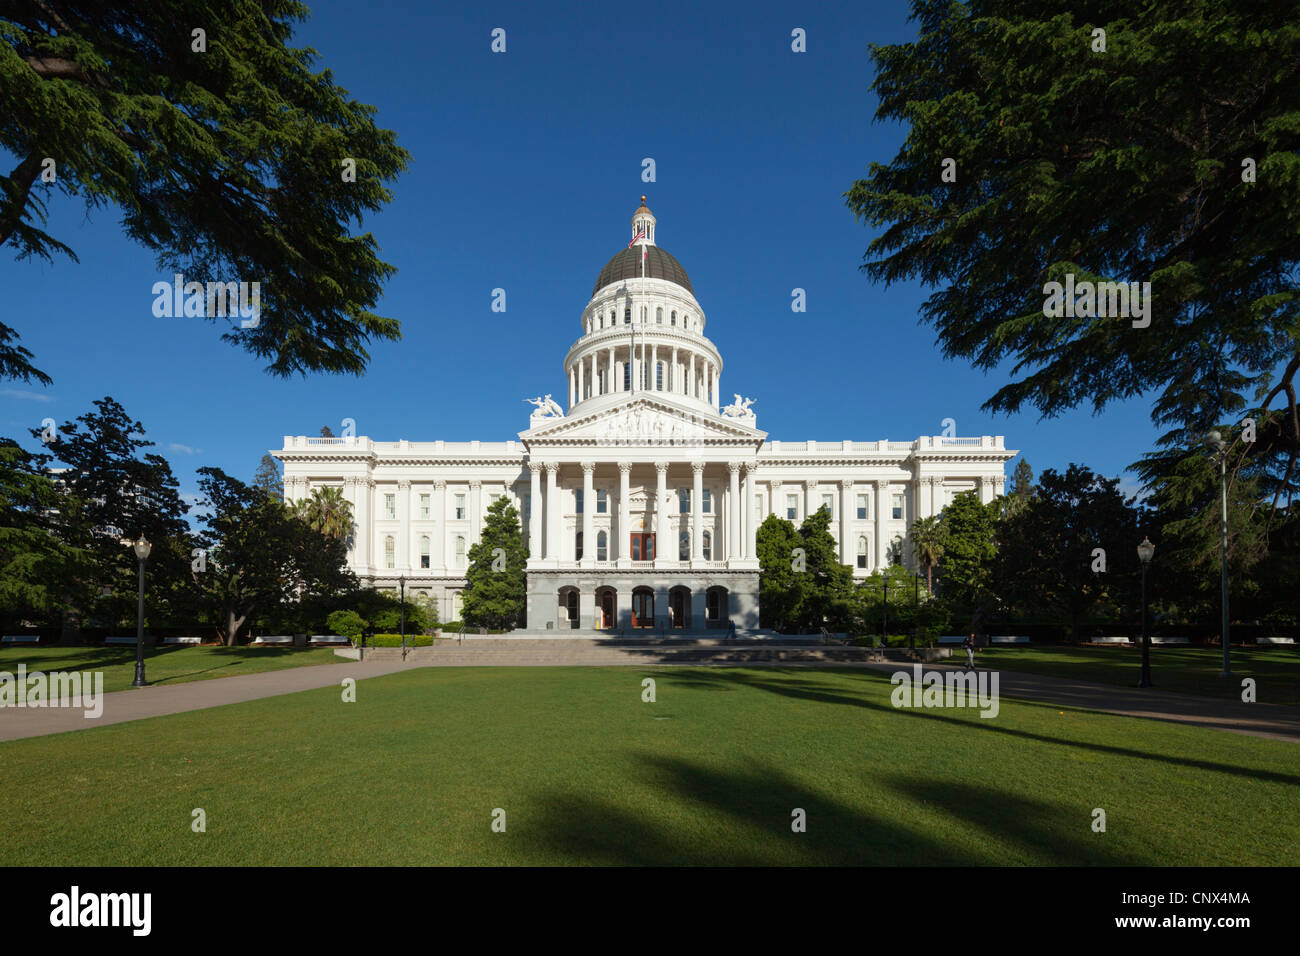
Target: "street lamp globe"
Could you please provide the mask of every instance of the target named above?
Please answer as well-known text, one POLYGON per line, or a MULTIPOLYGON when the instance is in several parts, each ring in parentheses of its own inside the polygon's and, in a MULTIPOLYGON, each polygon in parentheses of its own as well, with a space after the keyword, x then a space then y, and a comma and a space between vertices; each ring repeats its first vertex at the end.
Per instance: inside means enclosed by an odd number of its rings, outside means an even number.
POLYGON ((1225 443, 1220 432, 1216 430, 1211 430, 1206 437, 1206 444, 1217 454, 1221 454, 1225 447, 1225 443))
POLYGON ((143 561, 149 557, 151 550, 151 543, 142 537, 140 537, 132 545, 138 560, 143 561))
POLYGON ((1150 563, 1154 555, 1155 547, 1145 535, 1143 541, 1138 545, 1137 549, 1140 560, 1144 566, 1150 563))

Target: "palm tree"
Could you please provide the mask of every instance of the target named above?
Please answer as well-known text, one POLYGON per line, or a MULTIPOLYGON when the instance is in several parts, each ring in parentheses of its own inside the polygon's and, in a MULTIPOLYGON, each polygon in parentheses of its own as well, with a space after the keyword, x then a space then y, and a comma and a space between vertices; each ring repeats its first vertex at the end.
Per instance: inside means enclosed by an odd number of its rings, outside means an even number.
POLYGON ((339 487, 323 486, 313 490, 310 497, 299 502, 296 509, 298 516, 304 520, 315 530, 329 537, 342 538, 352 534, 352 517, 349 503, 339 487))
POLYGON ((947 529, 938 515, 916 519, 911 530, 913 551, 918 561, 926 567, 927 590, 933 595, 932 571, 943 557, 947 539, 947 529))

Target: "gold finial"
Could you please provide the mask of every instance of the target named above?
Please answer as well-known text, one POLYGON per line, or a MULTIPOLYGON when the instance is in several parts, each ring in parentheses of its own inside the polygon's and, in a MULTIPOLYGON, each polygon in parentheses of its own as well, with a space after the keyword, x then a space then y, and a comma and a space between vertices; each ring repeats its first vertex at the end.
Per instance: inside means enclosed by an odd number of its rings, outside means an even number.
POLYGON ((646 201, 646 197, 647 196, 643 195, 641 197, 641 201, 642 205, 644 205, 646 201))

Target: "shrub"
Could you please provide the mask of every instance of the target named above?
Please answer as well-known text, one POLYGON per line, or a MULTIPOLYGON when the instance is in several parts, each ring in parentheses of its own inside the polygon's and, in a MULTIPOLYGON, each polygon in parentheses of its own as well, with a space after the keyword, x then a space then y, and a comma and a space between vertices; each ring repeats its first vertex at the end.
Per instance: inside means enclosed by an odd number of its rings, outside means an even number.
POLYGON ((331 613, 327 619, 327 625, 331 632, 335 634, 348 637, 353 643, 357 643, 366 626, 365 621, 353 610, 339 610, 331 613))

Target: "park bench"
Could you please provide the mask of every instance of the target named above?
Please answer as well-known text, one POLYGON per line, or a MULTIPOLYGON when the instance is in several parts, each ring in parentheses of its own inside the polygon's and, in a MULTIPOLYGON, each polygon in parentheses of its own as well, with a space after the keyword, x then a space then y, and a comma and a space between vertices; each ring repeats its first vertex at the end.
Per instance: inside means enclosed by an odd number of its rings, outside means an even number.
POLYGON ((202 638, 197 636, 178 636, 174 637, 166 637, 161 641, 165 645, 198 645, 202 643, 202 638))
POLYGON ((1133 643, 1129 637, 1121 635, 1112 635, 1108 636, 1093 637, 1090 642, 1094 644, 1113 645, 1129 645, 1133 643))
POLYGON ((1277 636, 1272 636, 1268 637, 1257 637, 1254 642, 1258 645, 1262 644, 1271 645, 1295 645, 1295 639, 1291 637, 1277 636))
POLYGON ((261 636, 254 638, 251 642, 252 645, 263 646, 274 645, 278 646, 287 645, 292 646, 294 638, 290 635, 283 635, 281 636, 261 636))
POLYGON ((945 635, 940 637, 936 640, 939 645, 950 644, 955 644, 960 645, 966 640, 966 636, 962 635, 945 635))
POLYGON ((20 645, 21 644, 38 644, 40 639, 39 635, 5 635, 0 638, 0 644, 20 645))
POLYGON ((130 645, 134 646, 137 642, 137 638, 133 636, 109 636, 104 639, 104 645, 130 645))
POLYGON ((991 636, 990 640, 992 644, 1007 644, 1026 645, 1030 643, 1030 638, 1026 636, 996 635, 998 636, 991 636))
POLYGON ((348 637, 341 635, 312 635, 309 639, 310 645, 325 646, 335 645, 342 646, 350 646, 351 642, 348 637))
POLYGON ((1190 638, 1183 636, 1152 636, 1150 639, 1152 644, 1162 645, 1190 645, 1190 638))

